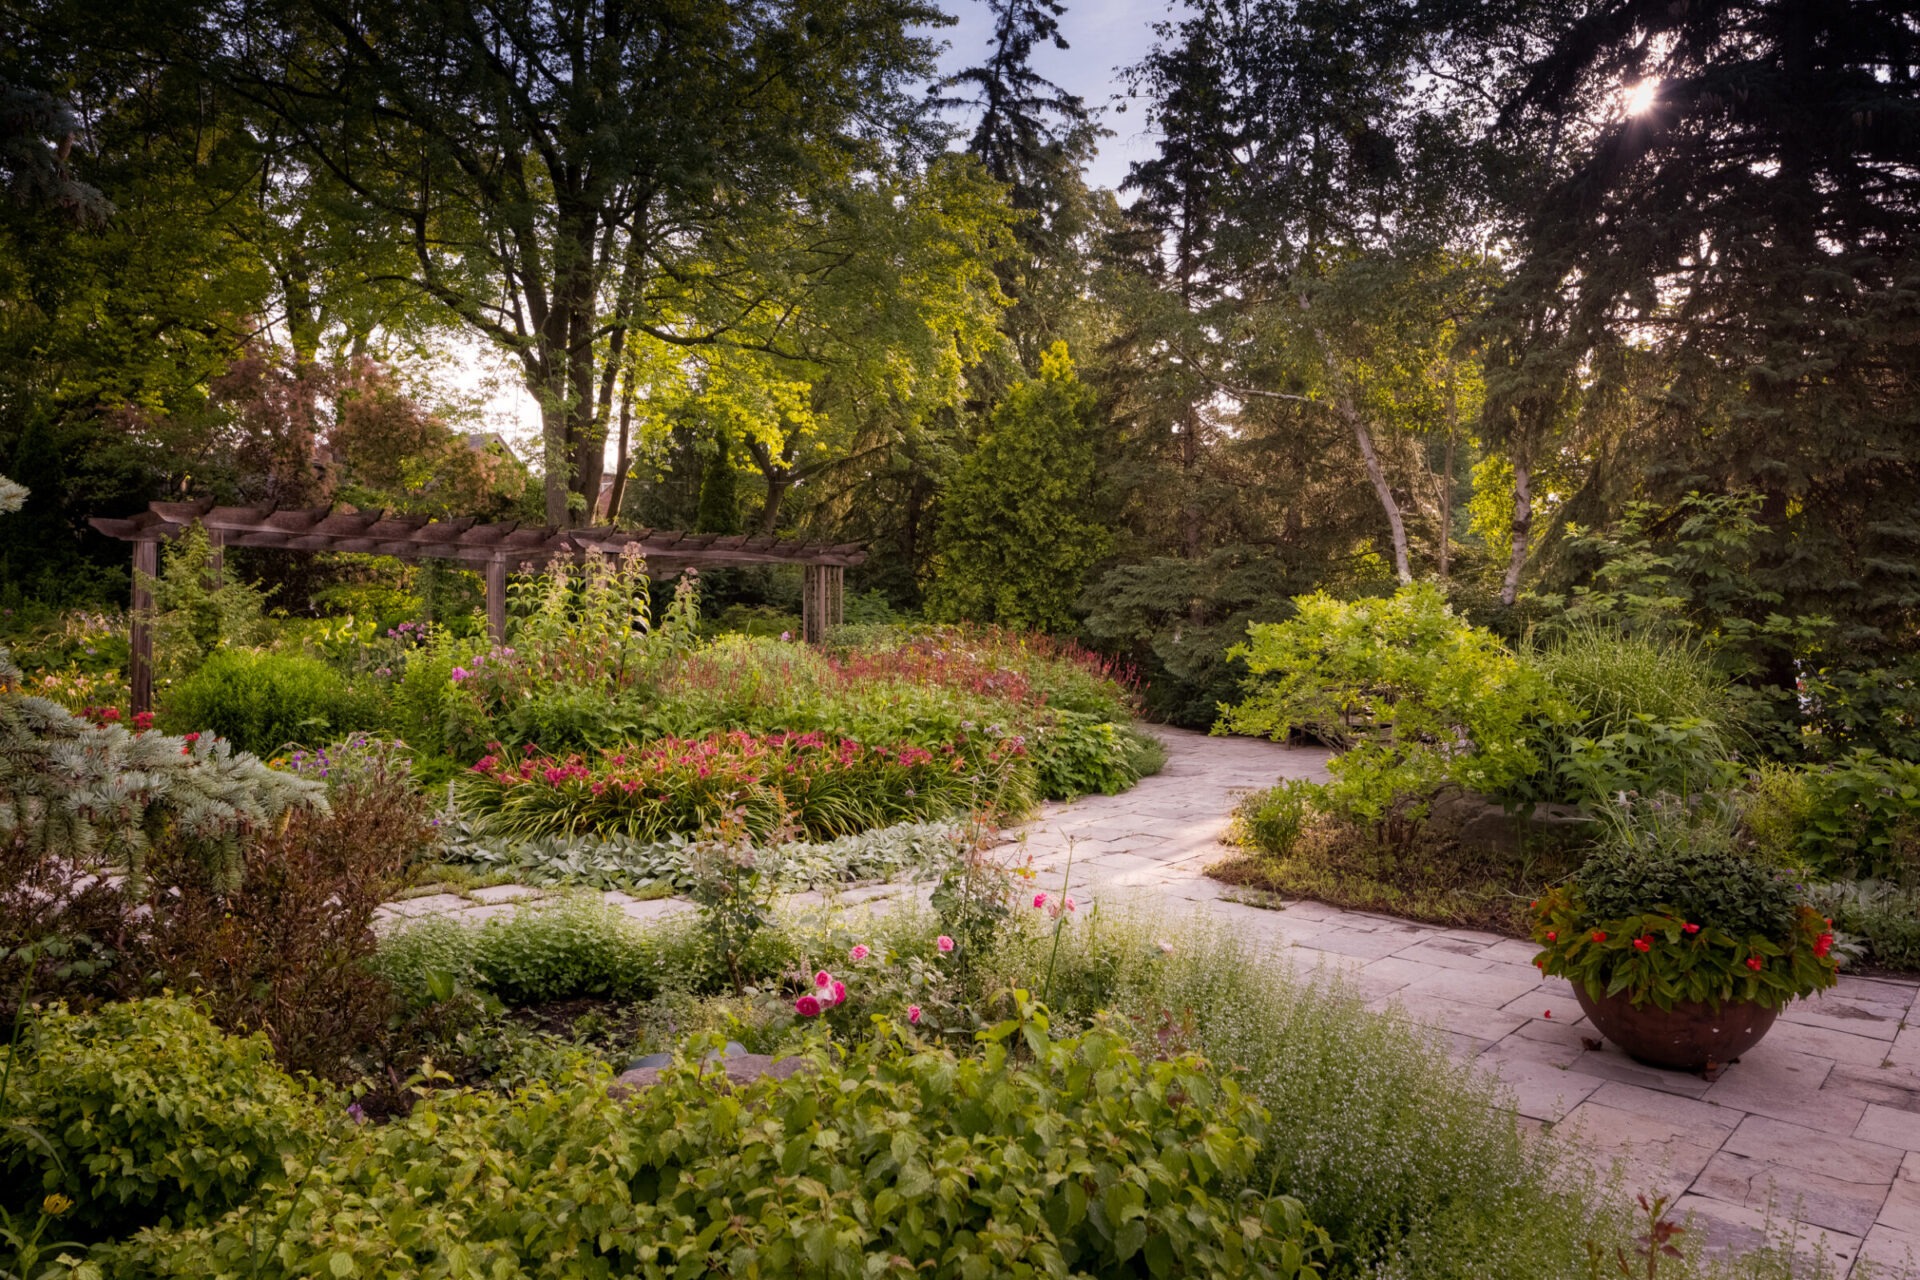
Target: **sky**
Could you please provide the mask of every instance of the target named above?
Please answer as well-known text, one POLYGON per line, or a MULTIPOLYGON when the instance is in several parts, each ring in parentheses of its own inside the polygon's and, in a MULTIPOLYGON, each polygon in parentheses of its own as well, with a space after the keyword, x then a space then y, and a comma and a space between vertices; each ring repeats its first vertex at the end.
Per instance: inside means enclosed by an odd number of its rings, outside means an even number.
MULTIPOLYGON (((1114 136, 1103 138, 1087 173, 1090 185, 1118 189, 1133 161, 1151 156, 1154 147, 1138 103, 1117 113, 1115 98, 1125 92, 1122 70, 1140 61, 1154 43, 1153 24, 1169 16, 1171 0, 1066 0, 1067 9, 1060 21, 1061 33, 1071 47, 1063 51, 1048 44, 1034 49, 1034 68, 1065 90, 1079 96, 1114 136)), ((518 378, 516 369, 490 345, 475 336, 462 334, 447 353, 454 370, 451 380, 462 393, 481 399, 482 429, 498 431, 525 457, 535 457, 541 429, 537 404, 518 378)), ((940 71, 946 75, 985 60, 992 31, 992 16, 984 0, 943 0, 943 7, 957 18, 957 24, 929 33, 947 43, 939 58, 940 71)), ((608 466, 613 464, 614 443, 609 440, 608 466)))
MULTIPOLYGON (((1153 148, 1138 102, 1123 114, 1113 110, 1115 96, 1124 93, 1123 69, 1140 61, 1154 43, 1153 25, 1169 16, 1169 0, 1066 0, 1068 8, 1059 23, 1070 48, 1062 52, 1050 45, 1036 47, 1033 58, 1035 70, 1069 92, 1079 95, 1089 108, 1104 109, 1101 122, 1116 135, 1102 140, 1099 153, 1088 172, 1091 185, 1117 189, 1132 162, 1151 155, 1153 148)), ((949 43, 939 60, 943 72, 950 73, 985 60, 992 31, 992 17, 984 0, 945 0, 944 6, 959 22, 934 34, 949 43)))

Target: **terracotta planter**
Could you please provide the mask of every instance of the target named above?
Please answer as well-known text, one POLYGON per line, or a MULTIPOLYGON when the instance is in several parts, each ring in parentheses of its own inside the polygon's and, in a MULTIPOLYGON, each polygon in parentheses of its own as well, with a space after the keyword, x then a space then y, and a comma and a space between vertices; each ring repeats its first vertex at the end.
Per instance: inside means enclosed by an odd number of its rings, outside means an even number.
POLYGON ((1623 995, 1592 999, 1580 983, 1573 984, 1578 1002, 1599 1031, 1634 1059, 1652 1066, 1678 1070, 1716 1073, 1762 1039, 1777 1017, 1779 1010, 1742 1002, 1724 1002, 1717 1010, 1704 1003, 1682 1002, 1669 1011, 1650 1004, 1635 1006, 1623 995))

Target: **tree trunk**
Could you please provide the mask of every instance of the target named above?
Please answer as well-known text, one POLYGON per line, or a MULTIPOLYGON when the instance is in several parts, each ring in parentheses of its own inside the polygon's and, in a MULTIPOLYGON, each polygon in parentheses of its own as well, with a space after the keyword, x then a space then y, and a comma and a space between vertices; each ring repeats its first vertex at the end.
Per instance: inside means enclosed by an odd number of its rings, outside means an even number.
POLYGON ((767 485, 767 492, 757 523, 757 533, 772 534, 776 528, 785 494, 791 487, 795 476, 784 450, 782 460, 776 462, 771 451, 763 441, 749 436, 746 442, 750 454, 767 485))
POLYGON ((607 519, 609 523, 618 522, 631 462, 630 431, 633 391, 630 373, 621 379, 621 402, 616 467, 608 502, 607 519))
POLYGON ((1530 487, 1530 467, 1524 456, 1516 451, 1513 461, 1515 499, 1512 526, 1512 552, 1500 595, 1501 604, 1511 607, 1516 603, 1519 583, 1528 557, 1532 510, 1530 487))
POLYGON ((1396 577, 1403 585, 1412 582, 1406 530, 1401 509, 1387 480, 1369 429, 1348 395, 1343 390, 1336 399, 1340 412, 1349 422, 1363 457, 1369 478, 1389 522, 1396 577))
POLYGON ((1439 522, 1438 575, 1443 582, 1448 580, 1450 557, 1451 525, 1455 462, 1458 431, 1458 407, 1453 363, 1449 360, 1446 393, 1448 429, 1444 458, 1439 508, 1439 522))

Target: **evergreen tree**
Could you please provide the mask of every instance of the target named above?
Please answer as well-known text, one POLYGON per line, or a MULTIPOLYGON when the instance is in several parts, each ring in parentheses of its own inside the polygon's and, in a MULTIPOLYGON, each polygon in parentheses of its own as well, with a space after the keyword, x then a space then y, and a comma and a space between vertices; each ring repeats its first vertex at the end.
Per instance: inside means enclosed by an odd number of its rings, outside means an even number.
POLYGON ((706 460, 703 471, 694 532, 717 534, 738 534, 741 530, 741 519, 737 485, 737 474, 730 459, 731 441, 728 433, 724 429, 717 434, 713 455, 706 460))
POLYGON ((960 465, 943 498, 934 575, 926 590, 929 615, 1062 632, 1073 627, 1072 609, 1089 571, 1107 551, 1110 539, 1106 527, 1093 517, 1096 495, 1096 394, 1078 379, 1063 342, 1043 353, 1039 377, 1016 386, 1000 404, 977 448, 960 465))
MULTIPOLYGON (((1759 493, 1767 535, 1755 572, 1781 594, 1772 611, 1836 618, 1835 651, 1850 663, 1881 661, 1910 649, 1920 617, 1920 348, 1913 343, 1920 268, 1920 47, 1908 8, 1798 0, 1704 0, 1674 5, 1605 0, 1557 31, 1506 112, 1508 135, 1565 139, 1551 182, 1530 200, 1516 262, 1492 325, 1489 423, 1547 420, 1574 398, 1628 400, 1614 433, 1582 445, 1593 462, 1571 504, 1589 524, 1616 516, 1634 499, 1674 505, 1690 491, 1759 493)), ((1789 691, 1799 675, 1783 653, 1766 678, 1789 691)))
POLYGON ((79 868, 127 875, 129 887, 138 890, 144 857, 157 840, 174 840, 205 861, 218 884, 239 883, 244 841, 296 807, 325 807, 322 784, 277 771, 208 733, 189 740, 148 732, 133 733, 118 725, 95 727, 50 701, 21 694, 21 674, 4 648, 0 648, 0 842, 42 857, 63 859, 79 868))

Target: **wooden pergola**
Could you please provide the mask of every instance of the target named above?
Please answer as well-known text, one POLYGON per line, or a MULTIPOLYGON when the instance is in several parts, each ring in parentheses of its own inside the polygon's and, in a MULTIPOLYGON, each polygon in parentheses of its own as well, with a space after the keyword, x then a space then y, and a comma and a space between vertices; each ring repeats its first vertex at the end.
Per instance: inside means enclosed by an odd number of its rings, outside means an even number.
POLYGON ((153 502, 147 510, 126 518, 94 517, 89 523, 103 535, 134 543, 130 677, 133 712, 150 710, 152 694, 151 596, 141 582, 158 574, 158 545, 197 522, 206 529, 214 549, 211 571, 218 578, 224 547, 257 547, 309 552, 332 551, 387 555, 410 561, 446 561, 484 573, 489 629, 496 644, 505 641, 507 576, 510 567, 538 568, 561 556, 578 562, 590 555, 616 555, 637 544, 653 573, 760 565, 797 565, 804 569, 803 630, 805 640, 818 644, 843 617, 844 568, 863 563, 867 553, 859 543, 831 544, 761 535, 720 535, 606 526, 566 528, 460 518, 442 520, 359 510, 347 505, 320 508, 218 507, 209 502, 153 502))

